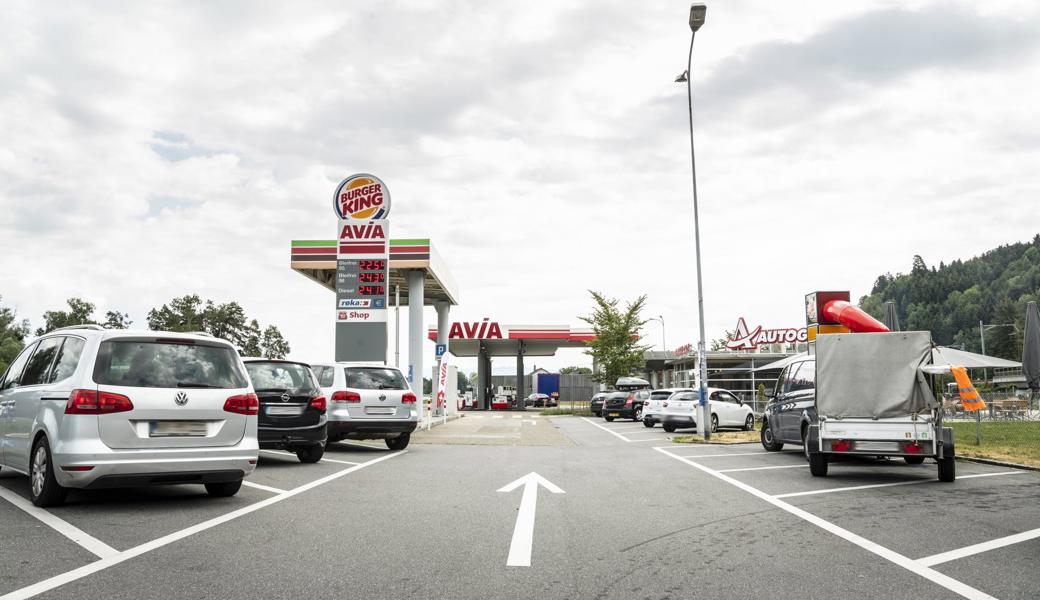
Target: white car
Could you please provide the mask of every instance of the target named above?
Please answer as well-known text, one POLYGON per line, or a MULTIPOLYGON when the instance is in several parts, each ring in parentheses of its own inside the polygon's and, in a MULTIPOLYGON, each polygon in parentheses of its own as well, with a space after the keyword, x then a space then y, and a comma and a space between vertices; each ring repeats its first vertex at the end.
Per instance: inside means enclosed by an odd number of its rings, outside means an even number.
POLYGON ((390 450, 402 450, 409 444, 411 432, 416 429, 418 422, 417 397, 409 388, 406 378, 398 368, 376 363, 352 362, 314 363, 311 367, 327 400, 327 438, 330 443, 343 440, 383 439, 390 450))
POLYGON ((254 471, 258 459, 257 416, 259 404, 236 349, 227 342, 208 335, 150 331, 108 330, 94 324, 55 330, 28 344, 0 378, 0 466, 30 476, 30 498, 38 507, 62 504, 70 487, 88 489, 165 484, 203 484, 212 496, 236 495, 245 477, 254 471))
MULTIPOLYGON (((715 432, 721 427, 738 427, 750 432, 754 429, 755 419, 752 409, 729 391, 717 388, 707 388, 711 419, 711 431, 715 432)), ((697 427, 696 419, 699 412, 697 391, 676 392, 662 403, 661 421, 666 432, 673 432, 679 429, 697 427)))
POLYGON ((661 422, 661 416, 663 413, 663 402, 667 400, 671 395, 677 392, 689 392, 694 390, 687 388, 662 388, 650 392, 649 399, 644 403, 642 416, 643 424, 649 428, 653 428, 656 424, 661 422))

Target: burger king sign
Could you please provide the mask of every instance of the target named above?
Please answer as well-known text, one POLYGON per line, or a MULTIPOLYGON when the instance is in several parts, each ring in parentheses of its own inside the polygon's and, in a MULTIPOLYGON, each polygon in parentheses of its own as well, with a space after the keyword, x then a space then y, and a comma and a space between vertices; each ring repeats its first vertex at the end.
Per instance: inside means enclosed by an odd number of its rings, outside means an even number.
POLYGON ((334 198, 334 209, 339 219, 358 220, 372 220, 387 219, 390 208, 390 195, 385 183, 375 176, 367 174, 355 174, 342 181, 337 188, 334 198))

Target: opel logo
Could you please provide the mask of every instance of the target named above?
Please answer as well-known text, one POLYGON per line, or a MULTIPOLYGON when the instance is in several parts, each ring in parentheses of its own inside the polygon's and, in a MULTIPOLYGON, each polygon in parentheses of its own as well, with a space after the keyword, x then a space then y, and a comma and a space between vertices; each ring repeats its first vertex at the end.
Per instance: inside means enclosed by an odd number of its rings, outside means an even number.
POLYGON ((288 402, 291 398, 291 397, 287 392, 283 392, 280 397, 280 398, 283 403, 288 402))
POLYGON ((187 395, 183 392, 178 392, 174 399, 175 403, 179 406, 183 406, 187 404, 188 400, 187 395))

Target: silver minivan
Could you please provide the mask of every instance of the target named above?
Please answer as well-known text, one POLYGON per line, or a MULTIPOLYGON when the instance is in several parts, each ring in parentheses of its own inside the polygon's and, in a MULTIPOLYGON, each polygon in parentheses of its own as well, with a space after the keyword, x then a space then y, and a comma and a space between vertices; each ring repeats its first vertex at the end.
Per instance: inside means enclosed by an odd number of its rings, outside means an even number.
POLYGON ((410 433, 416 429, 418 421, 415 395, 410 389, 406 378, 400 370, 392 366, 370 363, 339 362, 335 363, 312 363, 312 369, 327 400, 328 441, 333 442, 348 439, 384 439, 387 446, 393 450, 405 449, 410 440, 410 433))
POLYGON ((148 331, 112 330, 86 325, 53 331, 27 345, 0 378, 0 466, 29 475, 31 500, 40 507, 63 503, 69 487, 86 489, 163 484, 203 484, 211 496, 236 495, 244 478, 255 469, 258 454, 257 431, 258 401, 234 346, 208 335, 148 331))

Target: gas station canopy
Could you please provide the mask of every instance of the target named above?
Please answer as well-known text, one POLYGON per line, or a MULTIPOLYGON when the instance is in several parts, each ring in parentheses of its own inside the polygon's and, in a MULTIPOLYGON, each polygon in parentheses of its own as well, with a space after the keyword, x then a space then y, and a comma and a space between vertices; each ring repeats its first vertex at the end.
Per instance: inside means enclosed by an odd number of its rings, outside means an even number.
MULTIPOLYGON (((482 346, 484 354, 489 357, 500 356, 553 356, 559 348, 585 348, 588 342, 595 339, 595 335, 591 329, 573 329, 564 325, 509 325, 486 321, 470 323, 452 323, 448 338, 448 351, 458 357, 474 357, 481 354, 482 346)), ((437 340, 437 330, 433 327, 427 331, 430 340, 437 340)))
MULTIPOLYGON (((403 298, 407 298, 409 288, 406 271, 420 270, 424 272, 424 305, 431 305, 446 302, 451 305, 457 305, 459 296, 458 287, 446 264, 434 248, 429 239, 390 239, 389 244, 389 279, 387 304, 393 307, 395 300, 394 290, 398 285, 403 298)), ((337 248, 336 240, 291 240, 291 269, 317 282, 331 291, 335 291, 337 248)))

